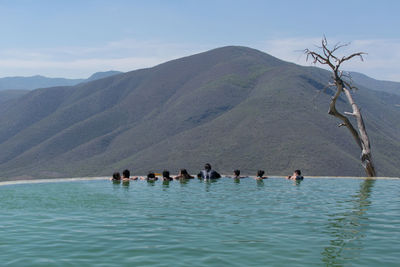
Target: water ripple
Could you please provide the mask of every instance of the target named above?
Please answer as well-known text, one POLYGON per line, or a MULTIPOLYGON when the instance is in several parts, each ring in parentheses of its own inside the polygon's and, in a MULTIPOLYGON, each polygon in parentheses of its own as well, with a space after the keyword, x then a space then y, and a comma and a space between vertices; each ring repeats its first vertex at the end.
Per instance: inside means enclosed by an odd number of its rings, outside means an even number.
POLYGON ((160 181, 150 185, 143 181, 133 181, 129 185, 113 184, 105 180, 9 185, 0 187, 0 259, 1 265, 16 266, 141 266, 145 265, 160 266, 288 266, 308 266, 312 265, 337 266, 347 265, 358 266, 397 266, 400 243, 400 191, 397 180, 321 179, 307 179, 298 185, 283 179, 269 179, 260 183, 250 179, 242 179, 239 184, 229 179, 222 179, 214 183, 207 183, 196 180, 184 184, 174 181, 164 186, 160 181))

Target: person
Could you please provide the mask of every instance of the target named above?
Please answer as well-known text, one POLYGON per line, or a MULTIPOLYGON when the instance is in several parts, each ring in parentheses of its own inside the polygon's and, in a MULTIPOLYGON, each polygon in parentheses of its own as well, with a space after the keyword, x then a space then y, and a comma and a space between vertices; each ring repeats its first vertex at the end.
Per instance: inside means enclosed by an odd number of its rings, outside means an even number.
POLYGON ((145 180, 150 181, 157 181, 158 179, 155 175, 155 173, 153 172, 149 172, 147 176, 147 179, 145 180))
POLYGON ((209 163, 206 163, 203 170, 196 176, 201 179, 216 179, 221 178, 221 176, 218 172, 214 171, 209 163))
POLYGON ((122 180, 126 182, 130 180, 138 180, 138 177, 130 177, 130 171, 127 169, 125 169, 122 174, 123 174, 122 180))
POLYGON ((178 176, 175 177, 175 179, 193 179, 194 177, 189 174, 186 169, 181 169, 178 176))
POLYGON ((110 180, 114 182, 119 182, 121 181, 121 177, 119 172, 114 172, 111 179, 110 180))
POLYGON ((246 177, 240 176, 240 172, 241 174, 240 170, 236 169, 233 171, 234 175, 232 178, 235 179, 247 178, 246 177))
POLYGON ((293 174, 294 175, 288 176, 287 175, 287 179, 296 180, 302 180, 305 178, 301 175, 301 171, 299 170, 295 170, 293 174))
POLYGON ((162 181, 172 181, 173 179, 174 178, 170 177, 170 172, 166 170, 164 170, 162 174, 163 175, 162 179, 164 180, 162 181))
POLYGON ((258 170, 257 173, 257 175, 255 179, 257 180, 261 180, 269 178, 267 176, 263 176, 265 172, 262 170, 258 170))
POLYGON ((123 174, 122 181, 126 182, 130 180, 130 171, 127 169, 125 169, 122 174, 123 174))

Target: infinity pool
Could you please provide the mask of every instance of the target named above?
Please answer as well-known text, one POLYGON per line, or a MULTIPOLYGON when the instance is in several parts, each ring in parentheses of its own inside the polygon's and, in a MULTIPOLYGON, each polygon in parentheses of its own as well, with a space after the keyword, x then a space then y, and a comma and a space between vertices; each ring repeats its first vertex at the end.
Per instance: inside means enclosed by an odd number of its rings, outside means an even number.
POLYGON ((115 184, 104 180, 10 185, 0 186, 0 265, 21 266, 205 266, 399 266, 400 256, 400 180, 324 179, 306 179, 298 184, 284 179, 274 178, 258 182, 252 179, 243 179, 239 182, 226 178, 211 183, 195 180, 184 183, 173 181, 166 185, 161 182, 134 181, 129 184, 115 184))

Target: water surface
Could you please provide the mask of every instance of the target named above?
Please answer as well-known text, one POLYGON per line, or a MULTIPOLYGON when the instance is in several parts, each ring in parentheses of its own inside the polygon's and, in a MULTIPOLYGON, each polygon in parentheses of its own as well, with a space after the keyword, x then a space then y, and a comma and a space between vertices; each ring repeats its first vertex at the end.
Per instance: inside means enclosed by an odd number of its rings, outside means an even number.
POLYGON ((400 180, 316 179, 307 179, 300 183, 281 179, 270 179, 262 181, 243 179, 239 181, 224 178, 213 183, 196 180, 185 183, 174 181, 164 185, 160 180, 154 183, 135 181, 125 184, 114 184, 109 181, 87 181, 12 185, 0 186, 0 265, 21 266, 141 266, 145 265, 162 266, 375 266, 397 266, 400 259, 400 180))

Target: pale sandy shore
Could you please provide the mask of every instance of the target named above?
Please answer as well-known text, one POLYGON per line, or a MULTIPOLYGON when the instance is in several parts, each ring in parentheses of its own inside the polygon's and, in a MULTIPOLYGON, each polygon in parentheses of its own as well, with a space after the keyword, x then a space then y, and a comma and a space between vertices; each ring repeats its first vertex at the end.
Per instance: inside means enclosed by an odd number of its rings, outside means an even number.
POLYGON ((74 181, 94 180, 106 180, 110 178, 111 177, 80 177, 78 178, 64 178, 44 179, 36 179, 24 180, 4 181, 0 182, 0 186, 8 185, 25 184, 45 183, 67 182, 74 181))
MULTIPOLYGON (((48 183, 67 182, 76 181, 80 181, 107 180, 111 177, 80 177, 78 178, 66 178, 44 179, 36 179, 24 180, 4 181, 0 182, 0 186, 10 185, 25 184, 48 183)), ((376 177, 372 178, 364 177, 337 176, 306 176, 305 179, 359 179, 364 180, 362 179, 385 180, 400 180, 400 177, 376 177)), ((275 179, 282 179, 287 177, 285 176, 269 176, 269 178, 275 179)), ((229 177, 229 175, 221 175, 224 177, 229 177)), ((248 176, 248 178, 254 178, 254 176, 248 176)))

